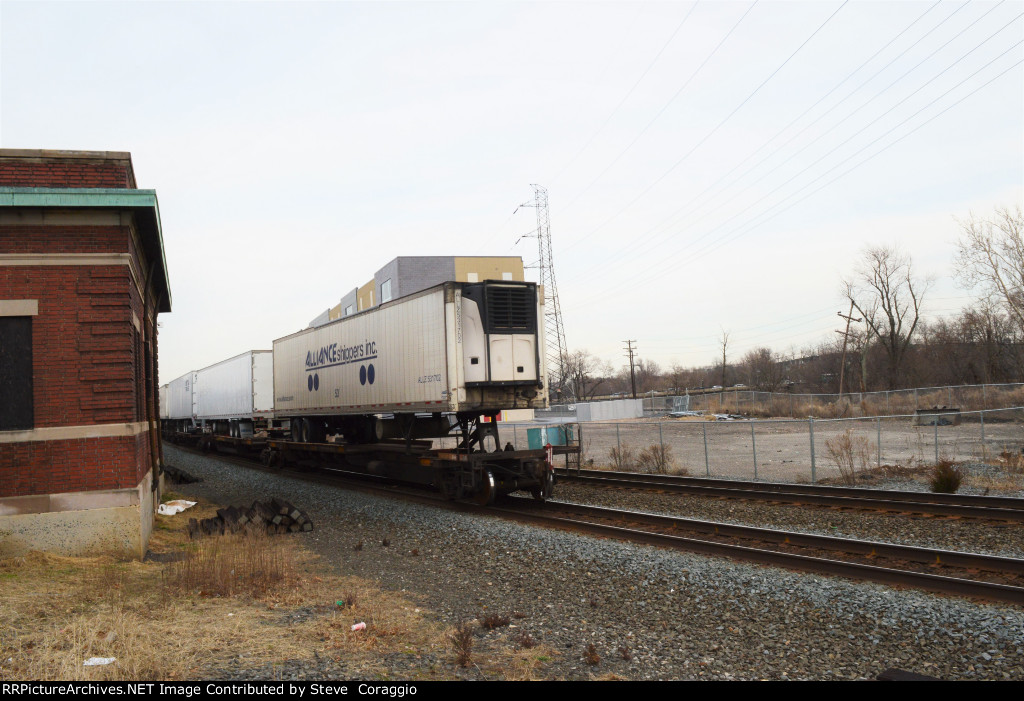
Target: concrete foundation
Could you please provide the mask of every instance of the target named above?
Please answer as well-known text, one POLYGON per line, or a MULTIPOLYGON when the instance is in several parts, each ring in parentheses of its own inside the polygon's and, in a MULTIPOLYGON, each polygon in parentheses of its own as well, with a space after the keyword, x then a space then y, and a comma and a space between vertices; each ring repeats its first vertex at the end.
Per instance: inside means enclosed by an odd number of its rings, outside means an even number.
POLYGON ((109 554, 121 557, 143 557, 153 528, 156 496, 151 487, 153 476, 151 471, 135 489, 129 489, 63 494, 41 495, 0 499, 0 558, 20 556, 34 549, 69 556, 109 554))

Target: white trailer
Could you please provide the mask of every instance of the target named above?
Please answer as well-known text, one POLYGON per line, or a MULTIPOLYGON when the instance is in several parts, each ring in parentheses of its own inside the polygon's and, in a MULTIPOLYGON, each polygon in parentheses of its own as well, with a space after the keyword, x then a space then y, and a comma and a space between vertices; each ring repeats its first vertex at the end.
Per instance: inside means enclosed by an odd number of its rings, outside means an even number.
POLYGON ((190 371, 184 375, 171 381, 167 386, 167 419, 175 431, 184 432, 194 426, 195 418, 194 392, 196 377, 196 371, 190 371))
POLYGON ((167 402, 168 400, 168 385, 164 384, 159 387, 158 398, 159 417, 161 421, 165 420, 169 418, 169 410, 167 402))
POLYGON ((273 353, 268 350, 253 350, 196 371, 195 388, 195 409, 196 419, 213 434, 225 434, 235 437, 252 437, 255 425, 264 425, 273 415, 273 353))
POLYGON ((342 433, 349 443, 366 443, 389 437, 417 438, 447 435, 453 426, 461 425, 464 436, 469 436, 468 423, 477 424, 468 441, 481 443, 484 436, 497 434, 479 418, 495 415, 506 409, 534 409, 547 407, 542 298, 533 282, 488 281, 480 283, 445 283, 316 328, 310 328, 273 341, 275 416, 290 419, 293 440, 320 442, 328 433, 342 433))

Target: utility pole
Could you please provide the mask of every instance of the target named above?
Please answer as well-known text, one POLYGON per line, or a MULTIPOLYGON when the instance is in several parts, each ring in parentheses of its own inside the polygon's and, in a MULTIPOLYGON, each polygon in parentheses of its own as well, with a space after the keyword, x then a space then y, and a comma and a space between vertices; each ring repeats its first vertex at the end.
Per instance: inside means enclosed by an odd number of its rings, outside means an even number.
POLYGON ((632 344, 637 342, 634 340, 626 340, 627 346, 626 351, 627 349, 630 365, 632 396, 633 400, 637 398, 636 393, 635 370, 634 363, 634 354, 636 350, 632 345, 632 344))
POLYGON ((836 313, 839 317, 846 319, 846 330, 842 331, 836 330, 836 332, 843 336, 844 342, 842 356, 839 389, 839 399, 841 399, 843 394, 845 366, 845 360, 850 331, 850 323, 853 321, 860 323, 863 319, 859 318, 854 319, 852 316, 853 306, 852 300, 849 315, 843 315, 841 311, 836 313))

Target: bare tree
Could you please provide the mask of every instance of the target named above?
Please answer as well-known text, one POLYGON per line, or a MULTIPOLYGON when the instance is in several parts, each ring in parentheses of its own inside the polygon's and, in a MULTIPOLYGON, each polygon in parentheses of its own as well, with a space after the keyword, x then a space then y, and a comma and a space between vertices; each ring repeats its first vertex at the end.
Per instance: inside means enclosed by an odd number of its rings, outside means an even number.
POLYGON ((967 221, 958 221, 962 229, 956 260, 958 278, 969 287, 980 287, 989 298, 997 300, 1014 320, 1020 329, 1024 332, 1024 215, 1019 204, 1014 210, 1007 208, 998 208, 990 219, 983 219, 972 214, 967 221))
POLYGON ((784 373, 780 357, 770 349, 766 347, 754 349, 745 354, 741 363, 746 375, 748 385, 755 390, 773 392, 780 388, 784 379, 784 373))
POLYGON ((866 249, 853 279, 843 281, 844 293, 864 319, 870 335, 877 340, 887 356, 887 384, 890 389, 896 388, 901 367, 920 319, 921 304, 932 281, 914 278, 910 257, 895 247, 878 246, 866 249))
POLYGON ((659 364, 653 361, 649 360, 638 359, 636 363, 636 372, 637 386, 641 392, 646 392, 656 388, 661 379, 661 369, 659 364))
POLYGON ((589 401, 596 395, 598 388, 608 381, 613 372, 610 364, 594 356, 586 350, 577 350, 567 355, 564 371, 566 384, 571 387, 573 395, 579 401, 589 401))
MULTIPOLYGON (((634 362, 635 383, 638 394, 642 394, 656 388, 661 378, 661 369, 658 363, 654 361, 637 358, 634 362)), ((629 366, 624 366, 619 375, 622 380, 628 384, 630 380, 630 370, 629 366)))

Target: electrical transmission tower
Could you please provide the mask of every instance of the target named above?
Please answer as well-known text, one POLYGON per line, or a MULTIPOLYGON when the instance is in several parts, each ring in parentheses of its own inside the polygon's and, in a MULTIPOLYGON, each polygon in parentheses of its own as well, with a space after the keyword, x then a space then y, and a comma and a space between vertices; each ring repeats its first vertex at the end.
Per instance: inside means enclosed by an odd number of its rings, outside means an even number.
POLYGON ((532 184, 535 196, 533 204, 523 204, 537 209, 537 231, 539 258, 539 282, 543 287, 545 316, 546 356, 549 378, 553 375, 562 390, 572 393, 571 383, 566 382, 565 372, 567 365, 567 349, 554 272, 547 189, 541 185, 532 184))

